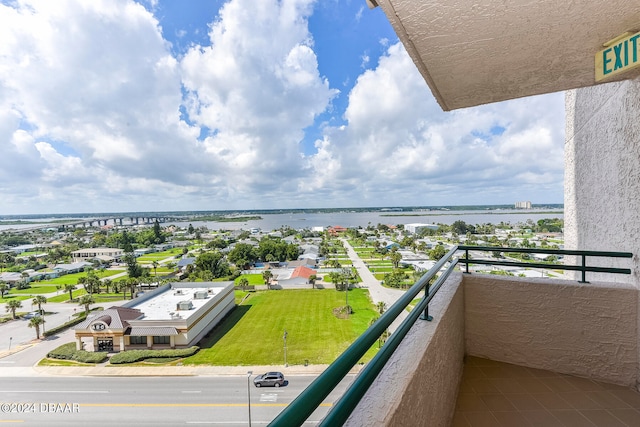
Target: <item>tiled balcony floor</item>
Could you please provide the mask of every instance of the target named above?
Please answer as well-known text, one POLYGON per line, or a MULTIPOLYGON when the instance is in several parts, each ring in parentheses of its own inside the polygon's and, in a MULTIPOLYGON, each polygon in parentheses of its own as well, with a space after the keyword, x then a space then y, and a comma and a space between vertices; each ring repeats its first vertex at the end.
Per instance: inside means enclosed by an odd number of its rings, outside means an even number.
POLYGON ((455 416, 451 427, 493 427, 497 426, 514 427, 591 427, 595 426, 610 427, 640 427, 640 393, 628 388, 561 374, 473 357, 466 357, 462 384, 458 397, 455 416))

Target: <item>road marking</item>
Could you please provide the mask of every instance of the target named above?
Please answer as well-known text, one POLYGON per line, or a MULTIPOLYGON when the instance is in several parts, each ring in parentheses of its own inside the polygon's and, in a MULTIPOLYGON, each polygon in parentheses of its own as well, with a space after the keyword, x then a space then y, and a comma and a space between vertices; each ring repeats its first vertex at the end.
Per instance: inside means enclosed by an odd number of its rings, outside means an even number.
POLYGON ((48 390, 0 390, 0 393, 53 393, 58 394, 67 393, 90 394, 106 394, 110 393, 109 391, 89 390, 66 390, 62 391, 48 390))
POLYGON ((278 395, 274 393, 264 393, 260 395, 260 397, 259 401, 264 402, 276 402, 278 397, 278 395))
POLYGON ((0 420, 0 423, 21 423, 26 422, 23 420, 0 420))
POLYGON ((0 361, 0 363, 4 363, 9 364, 15 363, 15 361, 0 361))
POLYGON ((186 391, 183 391, 181 392, 186 394, 189 393, 200 393, 203 391, 199 390, 184 390, 186 391))

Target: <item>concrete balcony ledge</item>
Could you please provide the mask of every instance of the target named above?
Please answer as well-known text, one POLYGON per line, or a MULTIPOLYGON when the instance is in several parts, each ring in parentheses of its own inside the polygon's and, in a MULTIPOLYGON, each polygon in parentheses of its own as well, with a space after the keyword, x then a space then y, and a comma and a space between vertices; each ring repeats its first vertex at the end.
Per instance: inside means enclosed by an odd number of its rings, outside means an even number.
POLYGON ((463 371, 465 355, 590 379, 627 387, 638 387, 638 289, 629 284, 607 283, 581 283, 550 279, 537 279, 455 273, 447 281, 430 305, 430 313, 434 318, 433 322, 420 321, 416 323, 345 425, 419 425, 448 426, 452 422, 463 371))

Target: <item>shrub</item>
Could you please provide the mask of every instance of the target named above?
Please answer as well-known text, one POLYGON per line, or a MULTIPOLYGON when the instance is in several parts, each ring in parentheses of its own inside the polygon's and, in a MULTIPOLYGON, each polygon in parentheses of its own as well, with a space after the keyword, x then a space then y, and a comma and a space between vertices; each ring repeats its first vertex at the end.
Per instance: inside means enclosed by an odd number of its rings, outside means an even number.
POLYGON ((199 351, 199 346, 193 346, 189 348, 179 349, 155 350, 129 350, 115 354, 110 359, 110 364, 121 364, 138 362, 146 359, 171 358, 180 358, 192 356, 199 351))
POLYGON ((63 345, 53 350, 47 354, 47 357, 56 359, 67 360, 71 360, 84 363, 100 363, 107 358, 107 352, 90 352, 83 350, 76 350, 76 344, 72 342, 63 345))

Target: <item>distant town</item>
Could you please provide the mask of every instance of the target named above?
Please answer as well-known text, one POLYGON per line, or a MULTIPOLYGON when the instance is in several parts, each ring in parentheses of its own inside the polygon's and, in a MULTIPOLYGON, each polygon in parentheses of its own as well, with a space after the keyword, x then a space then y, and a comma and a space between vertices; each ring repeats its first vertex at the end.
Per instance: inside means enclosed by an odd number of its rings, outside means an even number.
MULTIPOLYGON (((502 221, 497 223, 469 224, 460 219, 451 224, 425 223, 392 224, 393 217, 387 217, 390 223, 369 224, 357 227, 331 226, 313 226, 297 229, 285 225, 271 230, 258 229, 211 230, 205 226, 162 224, 168 218, 157 213, 134 214, 123 221, 123 215, 96 216, 47 226, 37 225, 21 230, 9 229, 0 233, 0 302, 4 307, 3 324, 20 318, 29 320, 31 339, 39 339, 69 329, 75 330, 71 351, 115 352, 133 349, 156 350, 187 350, 181 357, 192 357, 203 340, 240 304, 261 292, 296 290, 331 290, 335 292, 360 292, 371 307, 364 314, 372 320, 395 300, 377 300, 366 293, 377 287, 403 291, 409 287, 454 245, 466 245, 556 249, 563 248, 562 218, 527 219, 515 224, 502 221), (47 306, 55 304, 73 314, 62 318, 48 315, 47 306), (366 271, 356 269, 356 263, 363 263, 366 271), (200 319, 195 324, 188 319, 200 319)), ((541 276, 540 270, 524 268, 512 269, 490 267, 485 273, 526 276, 541 276)), ((508 256, 519 261, 558 263, 556 256, 523 253, 508 256)), ((335 307, 337 317, 350 315, 356 296, 335 307)), ((404 208, 381 208, 382 213, 415 212, 404 208)), ((329 364, 331 358, 314 362, 329 364)), ((241 220, 256 217, 246 214, 241 220)), ((209 213, 204 218, 218 218, 209 213)))

